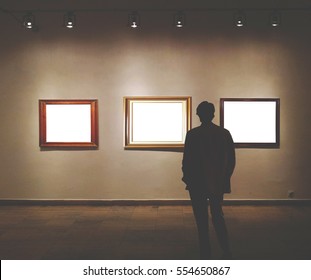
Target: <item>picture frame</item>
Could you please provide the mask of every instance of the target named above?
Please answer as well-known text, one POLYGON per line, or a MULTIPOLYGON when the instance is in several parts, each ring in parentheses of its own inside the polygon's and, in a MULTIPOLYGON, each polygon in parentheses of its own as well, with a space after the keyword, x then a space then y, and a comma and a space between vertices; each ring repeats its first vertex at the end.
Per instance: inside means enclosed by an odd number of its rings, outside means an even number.
POLYGON ((89 148, 98 148, 98 104, 97 100, 83 100, 79 99, 73 100, 52 100, 39 100, 39 143, 40 147, 56 147, 89 148))
POLYGON ((191 128, 191 97, 187 96, 163 97, 152 97, 141 96, 137 97, 124 97, 124 145, 125 149, 174 149, 183 148, 187 131, 191 128))
POLYGON ((279 148, 280 144, 280 98, 220 98, 220 122, 221 126, 229 130, 235 143, 235 147, 240 148, 279 148))

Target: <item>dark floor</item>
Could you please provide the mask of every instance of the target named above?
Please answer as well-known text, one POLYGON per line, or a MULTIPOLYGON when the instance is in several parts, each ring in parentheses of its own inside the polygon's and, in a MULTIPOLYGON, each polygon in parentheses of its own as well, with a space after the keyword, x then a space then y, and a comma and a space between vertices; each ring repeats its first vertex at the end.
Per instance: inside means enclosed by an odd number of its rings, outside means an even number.
MULTIPOLYGON (((0 206, 0 256, 1 260, 10 259, 173 259, 199 259, 197 234, 191 207, 187 206, 0 206)), ((225 206, 224 210, 228 228, 230 234, 234 259, 311 259, 311 206, 225 206)), ((213 258, 218 259, 220 254, 214 231, 211 226, 211 238, 214 245, 213 258)))

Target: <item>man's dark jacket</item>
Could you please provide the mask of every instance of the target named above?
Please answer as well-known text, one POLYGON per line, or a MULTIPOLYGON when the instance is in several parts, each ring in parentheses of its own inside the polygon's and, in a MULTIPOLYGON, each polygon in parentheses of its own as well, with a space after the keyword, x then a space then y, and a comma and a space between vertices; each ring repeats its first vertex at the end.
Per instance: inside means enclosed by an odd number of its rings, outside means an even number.
POLYGON ((185 142, 184 154, 182 164, 183 177, 182 179, 186 184, 188 189, 197 190, 207 194, 220 195, 231 192, 230 178, 235 167, 235 153, 233 140, 229 131, 212 123, 204 124, 189 131, 188 131, 185 142))

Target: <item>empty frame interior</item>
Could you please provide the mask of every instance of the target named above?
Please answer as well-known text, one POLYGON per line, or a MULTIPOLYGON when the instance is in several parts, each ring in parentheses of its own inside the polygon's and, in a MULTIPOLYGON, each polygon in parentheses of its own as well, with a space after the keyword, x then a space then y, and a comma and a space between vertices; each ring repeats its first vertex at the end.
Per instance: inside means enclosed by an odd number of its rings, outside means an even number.
POLYGON ((233 138, 236 147, 247 148, 279 148, 279 123, 280 99, 271 99, 257 98, 253 99, 231 98, 223 98, 221 101, 221 125, 225 128, 229 130, 233 138))
POLYGON ((39 100, 40 124, 40 147, 98 147, 97 108, 97 100, 39 100))
POLYGON ((124 97, 125 127, 125 148, 174 148, 183 147, 186 134, 191 125, 191 97, 124 97))

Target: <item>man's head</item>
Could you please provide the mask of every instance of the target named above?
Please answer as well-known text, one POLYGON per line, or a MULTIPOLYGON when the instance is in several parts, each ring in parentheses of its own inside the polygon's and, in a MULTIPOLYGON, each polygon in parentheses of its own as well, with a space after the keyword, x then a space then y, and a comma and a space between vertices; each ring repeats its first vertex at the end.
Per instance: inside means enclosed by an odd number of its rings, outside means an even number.
POLYGON ((214 117, 215 109, 214 105, 213 104, 206 101, 202 101, 198 106, 196 111, 198 116, 199 116, 201 122, 204 123, 208 123, 212 121, 214 117))

